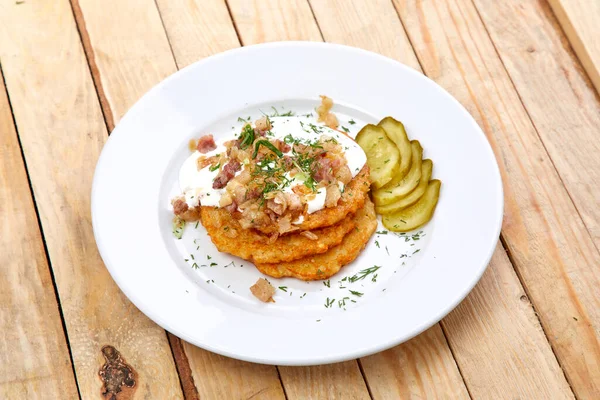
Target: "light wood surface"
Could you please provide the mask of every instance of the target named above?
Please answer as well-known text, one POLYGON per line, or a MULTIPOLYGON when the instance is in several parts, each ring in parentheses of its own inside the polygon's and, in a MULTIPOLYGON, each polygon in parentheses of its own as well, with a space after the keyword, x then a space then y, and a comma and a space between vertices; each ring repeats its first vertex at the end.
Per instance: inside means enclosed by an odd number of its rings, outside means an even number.
MULTIPOLYGON (((530 142, 523 142, 519 161, 523 170, 535 169, 539 181, 523 180, 533 186, 529 191, 534 195, 527 206, 514 204, 516 193, 525 194, 523 189, 507 195, 507 209, 514 207, 516 212, 506 212, 504 232, 514 232, 505 236, 506 242, 522 280, 544 327, 547 336, 576 395, 593 398, 600 396, 600 299, 598 292, 600 277, 597 227, 599 188, 593 183, 600 172, 597 135, 600 124, 600 108, 597 95, 587 83, 579 65, 568 50, 548 6, 540 3, 510 1, 498 2, 476 0, 475 4, 507 72, 522 102, 533 124, 562 181, 554 179, 547 162, 536 159, 530 142), (562 183, 566 186, 577 208, 561 201, 562 183), (531 160, 529 165, 525 164, 526 157, 531 160), (577 217, 579 212, 585 225, 577 217), (505 20, 510 15, 516 17, 505 20)), ((513 139, 510 147, 514 151, 520 143, 513 139)), ((519 140, 523 140, 522 130, 518 128, 509 132, 519 132, 519 140)), ((509 182, 519 182, 511 175, 509 182)))
POLYGON ((46 257, 24 165, 3 80, 0 79, 0 219, 0 302, 0 325, 2 332, 0 339, 0 398, 6 399, 17 398, 58 398, 62 396, 75 399, 78 395, 74 375, 46 257))
POLYGON ((440 325, 436 323, 433 327, 407 342, 384 352, 361 358, 360 362, 364 370, 365 378, 374 399, 427 399, 431 398, 448 399, 470 399, 469 394, 457 366, 440 325))
POLYGON ((0 296, 9 306, 0 311, 1 320, 22 328, 3 331, 1 344, 18 352, 4 352, 0 398, 77 398, 101 398, 102 382, 97 372, 103 366, 102 345, 114 345, 136 373, 136 386, 117 394, 116 400, 135 398, 330 399, 465 398, 600 398, 600 268, 600 212, 598 208, 598 127, 600 123, 600 101, 571 46, 575 49, 593 81, 599 28, 593 23, 597 5, 578 0, 549 0, 571 42, 564 34, 547 2, 480 0, 289 0, 130 0, 99 2, 94 0, 12 1, 0 3, 0 62, 12 111, 0 82, 0 192, 2 225, 0 264, 11 266, 0 274, 0 296), (428 75, 455 96, 467 108, 487 134, 501 167, 506 203, 502 239, 484 276, 470 295, 439 324, 400 346, 354 361, 316 367, 278 367, 246 363, 210 353, 169 335, 141 314, 116 287, 98 256, 91 229, 89 203, 92 172, 107 134, 140 96, 167 76, 197 60, 238 46, 278 40, 323 40, 360 47, 386 55, 428 75), (38 229, 32 192, 38 207, 42 231, 38 229))
POLYGON ((596 0, 547 0, 562 27, 581 63, 595 87, 598 93, 600 93, 600 41, 598 35, 598 27, 600 19, 600 2, 596 0))
POLYGON ((2 67, 40 216, 45 239, 65 321, 79 389, 83 398, 99 398, 102 386, 98 373, 105 361, 100 350, 105 345, 113 345, 137 373, 135 394, 141 398, 181 398, 181 389, 165 332, 139 312, 117 287, 100 259, 93 236, 90 217, 90 196, 92 177, 98 155, 107 135, 97 97, 74 21, 70 4, 65 0, 49 0, 23 3, 4 2, 0 11, 0 56, 2 67))
POLYGON ((287 399, 293 400, 312 399, 369 399, 369 393, 356 360, 326 365, 306 367, 279 367, 281 380, 286 392, 287 399))
MULTIPOLYGON (((464 338, 465 330, 475 332, 486 339, 474 341, 472 345, 459 348, 452 348, 464 378, 472 394, 478 396, 485 393, 508 396, 522 396, 520 388, 529 385, 531 393, 561 393, 567 395, 570 391, 549 346, 544 346, 547 342, 538 323, 524 325, 513 333, 511 342, 506 341, 505 332, 490 324, 481 324, 480 320, 472 317, 474 313, 473 307, 479 307, 478 314, 486 314, 493 320, 510 319, 524 321, 534 314, 532 308, 506 307, 516 299, 506 293, 506 289, 513 293, 521 293, 523 290, 503 250, 499 248, 487 272, 474 290, 470 298, 491 298, 505 305, 499 308, 495 302, 476 303, 465 300, 462 308, 454 312, 454 318, 461 321, 461 329, 456 331, 452 325, 445 329, 450 344, 454 343, 456 337, 464 338), (505 363, 505 357, 491 357, 483 364, 471 356, 474 352, 491 352, 495 354, 513 354, 515 363, 505 363), (531 374, 515 375, 515 364, 527 366, 531 374), (508 381, 501 379, 477 379, 491 374, 516 377, 508 381), (533 347, 539 349, 534 358, 527 350, 533 347), (530 383, 534 375, 537 379, 537 386, 530 383), (488 374, 481 374, 482 365, 486 367, 488 374), (497 285, 498 280, 504 282, 503 288, 497 285)), ((389 22, 381 32, 371 29, 371 36, 359 34, 379 22, 378 16, 394 14, 393 4, 383 1, 354 0, 349 2, 338 2, 334 7, 332 2, 313 0, 312 6, 326 40, 331 36, 338 42, 388 54, 420 71, 419 65, 415 65, 416 58, 399 22, 389 22), (361 10, 360 19, 356 14, 356 10, 361 10)), ((453 66, 462 61, 443 54, 444 48, 452 48, 464 54, 475 53, 470 57, 478 57, 477 52, 460 38, 465 32, 444 32, 441 27, 452 27, 451 19, 443 9, 436 13, 435 2, 429 1, 430 7, 421 13, 428 19, 417 27, 411 22, 405 22, 409 35, 413 33, 412 27, 422 35, 427 35, 443 48, 437 50, 437 56, 451 73, 443 69, 429 69, 426 61, 427 55, 419 52, 420 47, 428 44, 421 36, 412 38, 417 55, 423 64, 426 74, 446 88, 464 104, 468 106, 472 101, 468 94, 469 85, 483 85, 487 80, 478 79, 481 74, 473 74, 473 81, 466 84, 460 80, 453 80, 453 85, 446 85, 443 76, 461 77, 459 71, 452 70, 453 66)), ((399 14, 405 16, 409 9, 415 15, 414 2, 397 3, 399 14)), ((463 18, 464 22, 469 22, 468 18, 463 18)))

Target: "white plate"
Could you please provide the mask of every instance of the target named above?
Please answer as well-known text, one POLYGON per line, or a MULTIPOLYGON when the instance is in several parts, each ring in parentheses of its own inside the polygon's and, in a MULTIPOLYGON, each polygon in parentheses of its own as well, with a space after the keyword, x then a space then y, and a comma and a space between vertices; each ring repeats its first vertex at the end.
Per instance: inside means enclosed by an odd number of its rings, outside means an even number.
POLYGON ((428 78, 399 63, 376 54, 344 46, 318 43, 286 42, 245 47, 211 57, 183 69, 156 86, 133 106, 110 136, 96 167, 92 193, 92 210, 94 233, 102 258, 119 287, 139 309, 162 327, 191 343, 214 352, 247 361, 285 365, 312 365, 346 360, 384 350, 413 337, 441 319, 465 297, 483 274, 497 243, 502 220, 503 196, 499 170, 488 141, 473 119, 455 99, 428 78), (211 131, 217 139, 238 127, 237 117, 258 117, 261 111, 272 112, 271 105, 281 111, 308 113, 318 104, 320 93, 333 97, 340 122, 355 134, 362 125, 390 115, 404 122, 410 138, 422 142, 425 157, 434 160, 434 177, 443 181, 440 199, 433 219, 416 239, 376 233, 358 259, 330 280, 330 288, 322 282, 306 283, 289 278, 271 281, 276 286, 287 286, 287 292, 278 289, 274 304, 265 304, 252 297, 248 289, 261 274, 250 264, 217 251, 201 226, 187 226, 182 240, 176 240, 171 233, 170 197, 177 192, 177 173, 187 154, 187 140, 211 131), (375 265, 380 266, 375 282, 372 275, 351 284, 340 280, 375 265), (325 306, 328 300, 335 299, 330 308, 325 306), (363 293, 359 298, 348 290, 363 293))

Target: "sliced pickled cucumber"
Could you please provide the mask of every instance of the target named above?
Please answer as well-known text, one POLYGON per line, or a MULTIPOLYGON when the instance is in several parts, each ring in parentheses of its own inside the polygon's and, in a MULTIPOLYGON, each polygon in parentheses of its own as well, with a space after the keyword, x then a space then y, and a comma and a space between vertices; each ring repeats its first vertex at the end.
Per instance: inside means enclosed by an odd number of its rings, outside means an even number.
POLYGON ((405 196, 402 197, 396 201, 387 205, 376 207, 376 212, 379 214, 390 214, 407 207, 418 201, 425 192, 428 186, 431 177, 433 165, 432 161, 428 159, 422 161, 421 177, 419 183, 415 189, 405 196))
POLYGON ((383 129, 372 124, 368 124, 360 130, 356 137, 356 141, 366 153, 373 188, 378 188, 383 186, 390 181, 398 173, 400 161, 400 156, 398 148, 395 145, 387 136, 383 129))
POLYGON ((382 219, 383 224, 388 230, 399 232, 407 232, 415 229, 423 225, 429 221, 433 215, 438 201, 441 183, 438 179, 430 181, 426 190, 422 196, 415 204, 391 214, 384 215, 382 219))
POLYGON ((412 156, 411 168, 409 171, 403 178, 397 175, 389 182, 384 186, 379 189, 374 191, 373 196, 376 206, 381 206, 393 203, 409 193, 416 188, 421 177, 422 161, 422 148, 419 142, 415 140, 411 142, 412 156))
POLYGON ((407 174, 410 169, 411 165, 412 152, 410 140, 409 140, 403 124, 392 117, 389 116, 379 121, 378 126, 384 129, 388 137, 395 143, 399 150, 400 154, 400 167, 397 175, 402 178, 407 174))

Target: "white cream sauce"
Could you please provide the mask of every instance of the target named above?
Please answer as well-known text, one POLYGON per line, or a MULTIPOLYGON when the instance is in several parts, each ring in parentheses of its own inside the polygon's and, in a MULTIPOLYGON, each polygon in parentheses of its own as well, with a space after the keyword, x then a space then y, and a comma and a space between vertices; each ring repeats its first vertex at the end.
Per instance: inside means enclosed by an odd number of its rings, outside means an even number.
MULTIPOLYGON (((342 147, 349 168, 354 178, 366 163, 366 155, 357 143, 346 135, 323 125, 318 124, 306 118, 296 117, 271 117, 272 128, 271 133, 265 138, 271 140, 278 139, 284 141, 285 137, 290 135, 295 139, 314 142, 324 135, 335 138, 342 147)), ((197 170, 197 161, 200 156, 210 157, 227 151, 223 144, 230 140, 237 139, 238 132, 233 137, 229 136, 218 142, 216 149, 204 154, 196 151, 190 155, 182 165, 179 175, 179 184, 186 201, 189 207, 196 207, 200 204, 207 206, 219 207, 219 200, 226 189, 213 189, 212 184, 219 171, 218 168, 211 172, 209 165, 201 170, 197 170)), ((326 188, 320 188, 307 203, 307 212, 311 214, 324 208, 326 196, 326 188)), ((302 182, 294 178, 290 184, 284 188, 284 192, 292 192, 291 188, 302 182)), ((344 187, 342 183, 338 182, 342 191, 344 187)))

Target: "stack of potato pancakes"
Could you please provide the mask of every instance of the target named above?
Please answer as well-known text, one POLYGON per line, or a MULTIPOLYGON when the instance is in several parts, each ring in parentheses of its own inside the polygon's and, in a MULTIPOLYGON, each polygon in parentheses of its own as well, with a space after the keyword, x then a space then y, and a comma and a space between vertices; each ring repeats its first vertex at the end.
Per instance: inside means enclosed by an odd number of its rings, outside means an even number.
POLYGON ((226 252, 250 261, 264 274, 274 277, 293 277, 304 280, 316 280, 327 279, 338 272, 343 266, 353 261, 360 253, 376 229, 377 223, 374 207, 368 195, 369 185, 369 167, 365 165, 361 171, 350 181, 335 207, 325 208, 305 216, 303 222, 295 226, 297 230, 277 237, 273 241, 273 235, 268 227, 244 229, 233 215, 224 208, 210 207, 201 207, 201 221, 219 251, 226 252))

